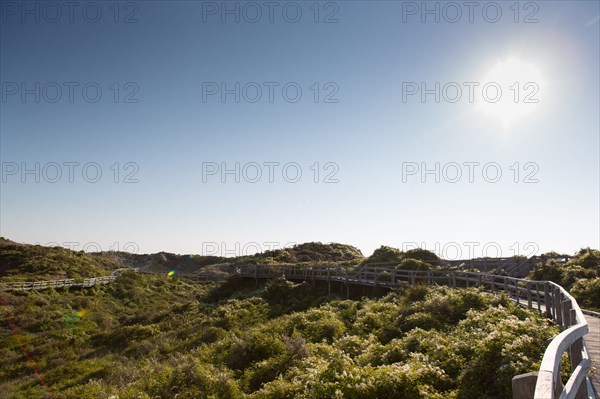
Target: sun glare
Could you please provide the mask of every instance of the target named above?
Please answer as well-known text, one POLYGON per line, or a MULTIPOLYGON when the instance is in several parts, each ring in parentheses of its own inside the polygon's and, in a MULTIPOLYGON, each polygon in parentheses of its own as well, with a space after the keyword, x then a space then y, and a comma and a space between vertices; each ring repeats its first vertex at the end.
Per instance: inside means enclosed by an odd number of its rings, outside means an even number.
POLYGON ((534 64, 525 62, 515 58, 510 59, 496 63, 489 71, 481 83, 482 92, 478 107, 483 113, 498 120, 507 128, 516 120, 532 113, 540 108, 540 96, 543 91, 542 77, 538 69, 534 64))

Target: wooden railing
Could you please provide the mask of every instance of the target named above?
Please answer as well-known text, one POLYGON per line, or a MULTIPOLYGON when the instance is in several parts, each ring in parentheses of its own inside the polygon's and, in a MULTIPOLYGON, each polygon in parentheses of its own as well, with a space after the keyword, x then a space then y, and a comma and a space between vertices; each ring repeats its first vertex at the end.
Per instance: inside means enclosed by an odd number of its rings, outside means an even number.
POLYGON ((235 271, 240 277, 257 279, 284 277, 293 280, 315 280, 326 281, 330 292, 332 282, 344 283, 349 294, 349 285, 360 285, 377 286, 393 288, 403 284, 425 283, 430 285, 441 284, 453 287, 479 286, 494 292, 503 292, 519 304, 545 313, 547 317, 555 321, 562 331, 550 343, 546 349, 537 377, 533 382, 535 386, 534 399, 596 398, 589 378, 590 360, 584 339, 588 331, 588 324, 575 299, 561 286, 549 281, 535 281, 483 273, 455 271, 425 271, 403 270, 388 267, 366 266, 358 268, 338 266, 253 265, 241 265, 235 271), (560 376, 562 355, 567 352, 571 367, 569 381, 563 386, 560 376))
MULTIPOLYGON (((150 274, 164 275, 167 273, 163 271, 144 270, 137 268, 122 268, 116 270, 109 276, 78 279, 63 279, 39 281, 17 282, 10 282, 0 283, 0 291, 35 290, 41 290, 51 288, 63 288, 76 287, 83 288, 90 287, 101 284, 107 284, 114 281, 122 271, 132 271, 150 274)), ((224 280, 224 276, 213 273, 208 272, 187 276, 204 281, 220 281, 224 280)))
POLYGON ((552 340, 545 352, 538 374, 534 397, 542 399, 559 397, 563 399, 595 397, 588 375, 591 364, 587 349, 583 338, 589 331, 588 325, 583 313, 576 301, 564 288, 554 283, 548 283, 553 294, 552 299, 553 319, 563 328, 562 332, 552 340), (564 352, 568 353, 571 366, 571 374, 566 384, 562 388, 562 382, 560 378, 561 359, 564 352))
POLYGON ((41 290, 51 288, 61 288, 78 287, 83 288, 90 287, 101 284, 107 284, 115 280, 121 272, 128 270, 138 271, 136 269, 130 268, 116 269, 110 276, 76 279, 65 279, 41 281, 23 282, 12 282, 0 283, 0 291, 27 290, 41 290))
POLYGON ((540 256, 533 256, 529 258, 514 257, 486 258, 481 258, 458 260, 442 260, 437 264, 443 266, 444 263, 455 267, 461 265, 468 269, 477 269, 481 272, 495 273, 503 270, 508 276, 520 278, 527 276, 537 263, 545 263, 550 259, 560 264, 564 264, 574 258, 567 255, 552 256, 544 255, 540 256))

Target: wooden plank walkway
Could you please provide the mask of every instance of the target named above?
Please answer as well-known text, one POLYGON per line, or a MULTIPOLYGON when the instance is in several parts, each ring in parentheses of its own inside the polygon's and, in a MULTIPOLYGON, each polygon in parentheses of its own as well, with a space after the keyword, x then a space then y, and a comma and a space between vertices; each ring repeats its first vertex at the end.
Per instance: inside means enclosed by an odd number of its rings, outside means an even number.
POLYGON ((589 331, 585 338, 588 351, 591 359, 592 365, 591 380, 596 392, 600 392, 600 318, 587 314, 585 316, 588 323, 589 331))

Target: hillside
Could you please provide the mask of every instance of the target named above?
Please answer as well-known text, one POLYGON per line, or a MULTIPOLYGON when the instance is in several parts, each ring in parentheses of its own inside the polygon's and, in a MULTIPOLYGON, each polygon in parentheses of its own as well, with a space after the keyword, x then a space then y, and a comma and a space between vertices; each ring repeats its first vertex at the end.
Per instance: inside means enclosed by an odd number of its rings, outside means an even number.
POLYGON ((37 245, 23 244, 0 238, 0 279, 7 281, 18 281, 90 277, 107 275, 117 268, 129 267, 160 274, 174 270, 177 274, 191 276, 208 273, 224 278, 232 272, 236 263, 291 263, 304 262, 308 263, 321 262, 333 263, 348 262, 356 263, 364 259, 360 251, 354 247, 338 243, 324 244, 316 242, 301 244, 288 248, 269 251, 249 256, 229 257, 194 255, 190 254, 182 255, 163 252, 152 254, 136 254, 115 251, 95 253, 86 253, 82 251, 74 251, 60 247, 45 247, 37 245))
POLYGON ((1 294, 5 317, 0 334, 0 391, 7 399, 41 398, 45 392, 56 399, 85 399, 114 397, 119 399, 160 398, 195 399, 224 398, 373 398, 474 399, 483 397, 510 398, 511 376, 537 369, 547 340, 559 331, 534 312, 519 308, 506 298, 471 289, 430 288, 417 286, 381 297, 345 299, 325 296, 324 289, 307 283, 295 285, 281 278, 257 287, 251 282, 230 279, 221 284, 203 284, 184 278, 126 272, 113 284, 87 289, 33 291, 1 294), (43 387, 32 368, 33 363, 47 387, 43 387), (30 362, 26 360, 22 347, 26 348, 30 362))
POLYGON ((381 246, 380 248, 376 249, 370 257, 364 259, 363 263, 374 264, 383 264, 396 265, 400 268, 409 270, 422 269, 429 269, 436 265, 443 265, 443 261, 434 253, 425 249, 421 249, 419 248, 406 251, 402 251, 396 248, 385 246, 381 246))
POLYGON ((227 263, 227 258, 212 256, 191 255, 189 254, 183 255, 161 252, 154 254, 133 254, 125 252, 103 252, 96 255, 109 259, 112 259, 121 263, 123 267, 139 268, 140 270, 158 273, 166 273, 172 270, 176 270, 178 274, 187 275, 192 275, 211 265, 217 265, 227 263))
POLYGON ((95 254, 91 254, 80 251, 74 251, 61 247, 49 247, 17 243, 4 238, 0 238, 0 278, 4 281, 25 281, 51 279, 79 278, 110 275, 115 269, 122 267, 119 262, 95 254))
POLYGON ((352 262, 356 263, 362 261, 364 257, 360 250, 355 247, 348 245, 336 243, 325 244, 318 242, 311 242, 307 243, 299 244, 291 247, 267 251, 255 255, 236 258, 236 261, 245 261, 255 263, 333 263, 352 262))
POLYGON ((236 264, 245 263, 318 263, 336 263, 351 262, 356 263, 364 259, 363 255, 357 248, 347 245, 335 243, 325 244, 317 242, 312 242, 297 245, 287 248, 272 250, 246 256, 230 257, 191 255, 180 255, 163 252, 152 254, 134 254, 122 252, 105 252, 98 255, 121 263, 125 267, 139 268, 140 270, 161 273, 166 273, 174 269, 178 274, 191 276, 201 273, 209 273, 224 276, 232 272, 236 264))

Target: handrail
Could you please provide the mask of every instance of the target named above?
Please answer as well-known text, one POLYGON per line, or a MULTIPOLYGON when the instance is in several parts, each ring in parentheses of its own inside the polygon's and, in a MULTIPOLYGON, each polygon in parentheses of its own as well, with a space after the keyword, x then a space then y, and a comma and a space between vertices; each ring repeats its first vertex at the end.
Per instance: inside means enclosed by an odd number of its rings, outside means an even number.
MULTIPOLYGON (((356 284, 376 286, 397 287, 402 280, 410 283, 425 282, 431 285, 441 283, 454 287, 461 283, 467 286, 471 284, 489 288, 493 292, 504 291, 519 304, 524 301, 530 309, 536 304, 538 311, 542 312, 542 303, 547 317, 555 321, 563 331, 555 337, 546 348, 538 374, 535 389, 534 399, 576 398, 582 392, 589 398, 595 398, 589 378, 590 360, 584 338, 589 329, 584 313, 575 300, 564 288, 554 282, 529 280, 485 273, 431 270, 406 270, 383 266, 374 266, 366 265, 350 272, 347 267, 317 265, 309 266, 302 266, 252 265, 239 265, 235 273, 242 277, 257 278, 271 278, 284 276, 289 279, 316 280, 328 281, 329 286, 332 281, 347 284, 356 284), (563 388, 560 376, 561 359, 564 352, 569 354, 571 366, 571 376, 563 388)), ((597 312, 585 311, 586 314, 597 315, 597 312)))
POLYGON ((589 332, 588 324, 582 311, 573 297, 561 286, 552 282, 547 283, 558 291, 558 297, 561 303, 569 305, 563 311, 563 318, 570 318, 566 324, 570 326, 555 337, 547 347, 543 357, 538 376, 534 397, 541 399, 553 399, 558 392, 556 392, 560 377, 560 362, 564 352, 573 347, 571 355, 572 369, 572 374, 564 388, 560 394, 560 398, 575 398, 585 380, 582 375, 586 378, 590 367, 590 360, 583 337, 589 332))
POLYGON ((46 280, 42 281, 20 282, 10 282, 0 283, 0 291, 32 290, 41 290, 49 288, 78 287, 89 287, 101 284, 106 284, 115 280, 122 271, 138 271, 138 268, 121 268, 113 271, 111 275, 107 276, 87 278, 83 278, 82 280, 70 279, 46 280))

